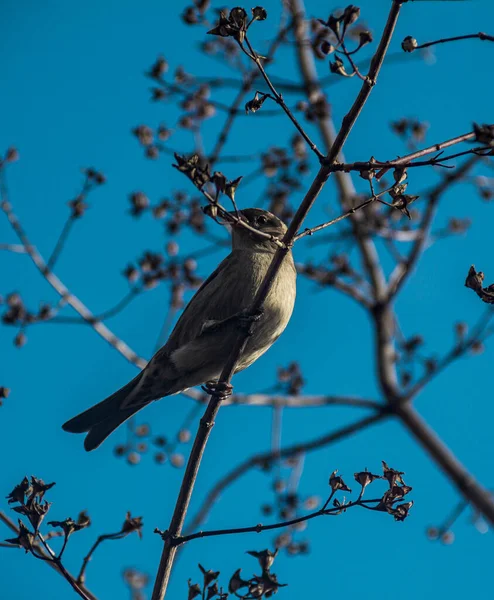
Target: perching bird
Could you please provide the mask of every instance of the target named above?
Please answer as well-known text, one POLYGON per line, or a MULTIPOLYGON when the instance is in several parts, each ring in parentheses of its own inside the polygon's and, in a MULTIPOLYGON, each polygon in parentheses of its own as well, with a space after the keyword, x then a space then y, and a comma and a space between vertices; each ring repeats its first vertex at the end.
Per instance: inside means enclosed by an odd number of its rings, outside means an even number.
MULTIPOLYGON (((242 226, 232 224, 232 251, 202 285, 186 307, 165 345, 157 352, 139 375, 105 400, 74 417, 62 426, 65 431, 76 433, 88 432, 83 445, 87 451, 95 449, 121 424, 154 400, 181 392, 191 387, 218 380, 239 333, 238 328, 251 304, 265 276, 276 249, 275 243, 267 238, 262 238, 242 226)), ((239 372, 249 366, 271 347, 287 326, 293 310, 296 293, 296 272, 291 251, 285 257, 264 303, 262 314, 256 324, 234 371, 239 372)), ((284 223, 274 215, 261 209, 252 208, 240 211, 243 220, 256 229, 281 239, 287 229, 284 223)))

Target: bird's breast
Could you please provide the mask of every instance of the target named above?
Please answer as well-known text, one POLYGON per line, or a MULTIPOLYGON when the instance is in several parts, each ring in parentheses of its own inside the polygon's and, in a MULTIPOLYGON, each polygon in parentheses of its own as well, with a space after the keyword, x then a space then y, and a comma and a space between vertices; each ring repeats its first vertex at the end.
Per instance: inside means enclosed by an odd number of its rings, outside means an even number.
MULTIPOLYGON (((293 311, 296 294, 296 273, 291 254, 284 258, 282 264, 275 277, 269 292, 264 302, 262 318, 254 325, 253 332, 248 341, 239 365, 241 369, 246 368, 270 347, 284 331, 289 321, 293 311)), ((264 253, 259 253, 256 257, 257 264, 254 270, 256 280, 253 287, 257 293, 265 277, 274 254, 264 253)))

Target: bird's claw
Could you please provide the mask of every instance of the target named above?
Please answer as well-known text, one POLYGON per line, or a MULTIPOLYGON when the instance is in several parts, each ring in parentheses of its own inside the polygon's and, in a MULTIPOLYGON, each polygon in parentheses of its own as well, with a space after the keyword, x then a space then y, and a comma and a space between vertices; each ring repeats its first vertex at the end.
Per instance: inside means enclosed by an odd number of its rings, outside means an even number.
POLYGON ((225 382, 209 381, 205 385, 201 386, 204 391, 210 395, 216 396, 223 400, 227 398, 232 395, 233 386, 230 384, 225 382))
POLYGON ((264 313, 265 312, 261 309, 254 311, 245 310, 240 312, 235 316, 238 321, 239 326, 243 329, 247 329, 247 332, 250 333, 250 328, 251 324, 259 321, 262 317, 264 313))
POLYGON ((255 322, 259 321, 263 315, 264 311, 261 309, 254 311, 250 311, 249 309, 245 309, 223 320, 211 320, 205 321, 201 328, 200 335, 207 334, 217 331, 226 325, 234 323, 238 324, 239 327, 248 334, 250 334, 250 325, 255 322))

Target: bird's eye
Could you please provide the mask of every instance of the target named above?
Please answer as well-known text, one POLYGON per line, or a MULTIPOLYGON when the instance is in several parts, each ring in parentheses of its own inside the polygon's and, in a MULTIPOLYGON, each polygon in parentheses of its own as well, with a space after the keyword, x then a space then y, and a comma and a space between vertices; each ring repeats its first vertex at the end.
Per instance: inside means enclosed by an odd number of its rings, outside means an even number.
POLYGON ((257 218, 257 222, 259 225, 263 225, 267 224, 268 220, 266 216, 262 215, 261 215, 257 218))

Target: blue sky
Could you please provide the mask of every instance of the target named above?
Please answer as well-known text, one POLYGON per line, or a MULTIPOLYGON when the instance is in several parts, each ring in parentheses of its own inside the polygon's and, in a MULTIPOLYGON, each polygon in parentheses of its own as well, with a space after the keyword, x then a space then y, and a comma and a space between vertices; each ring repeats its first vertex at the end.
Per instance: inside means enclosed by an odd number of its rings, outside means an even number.
MULTIPOLYGON (((82 166, 101 168, 109 180, 90 197, 91 208, 75 229, 56 270, 61 278, 96 314, 117 303, 128 287, 120 271, 146 249, 163 250, 163 226, 146 216, 135 222, 128 213, 128 194, 140 189, 154 201, 188 184, 171 167, 168 157, 148 162, 129 131, 139 123, 175 125, 177 113, 171 104, 149 103, 149 83, 142 73, 162 53, 173 68, 182 64, 187 71, 205 76, 229 73, 221 64, 198 54, 197 45, 205 37, 203 28, 185 28, 179 17, 181 2, 35 2, 3 0, 0 10, 0 150, 15 144, 22 158, 8 170, 11 200, 32 241, 48 256, 67 215, 66 203, 79 191, 82 166)), ((119 529, 127 509, 145 518, 144 538, 107 543, 88 569, 88 586, 102 599, 126 596, 120 574, 123 567, 134 566, 154 576, 161 544, 153 528, 166 529, 183 471, 155 465, 147 455, 136 469, 115 458, 111 449, 123 431, 94 453, 83 453, 81 438, 62 433, 61 422, 112 392, 133 376, 136 370, 87 327, 49 324, 28 330, 28 343, 21 351, 12 347, 13 329, 0 328, 2 355, 0 383, 13 389, 0 411, 1 497, 28 473, 58 484, 50 493, 52 518, 61 519, 87 508, 94 523, 69 544, 66 563, 74 571, 97 534, 119 529)), ((406 472, 416 505, 406 523, 394 523, 390 517, 354 510, 338 518, 312 521, 305 535, 311 539, 311 553, 306 557, 276 559, 279 579, 290 584, 278 597, 293 600, 310 595, 324 595, 333 579, 347 598, 390 599, 398 592, 401 598, 478 596, 489 584, 492 549, 491 535, 480 535, 465 517, 455 526, 456 542, 449 547, 426 540, 425 527, 439 522, 457 501, 456 492, 399 424, 389 422, 308 456, 300 486, 301 495, 326 495, 328 474, 337 467, 348 480, 363 467, 378 470, 382 459, 406 472)), ((487 42, 467 41, 436 48, 434 62, 413 59, 387 65, 344 150, 348 159, 391 158, 407 150, 389 129, 389 122, 406 115, 429 122, 428 144, 468 131, 472 122, 492 122, 492 68, 494 45, 487 42)), ((284 337, 264 358, 234 381, 236 391, 259 392, 273 384, 277 367, 299 359, 307 382, 306 393, 358 394, 377 398, 370 325, 364 313, 334 291, 322 291, 300 278, 296 311, 284 337)), ((494 257, 490 251, 492 207, 479 199, 472 185, 462 184, 444 198, 436 224, 439 229, 452 216, 473 218, 469 235, 450 238, 430 248, 396 306, 406 335, 423 333, 430 353, 440 354, 450 346, 456 320, 475 321, 483 309, 475 295, 463 287, 464 276, 472 262, 494 280, 494 257)), ((492 486, 492 422, 494 411, 490 398, 493 350, 489 344, 484 354, 462 360, 434 382, 417 398, 416 407, 485 486, 492 486)), ((244 458, 270 446, 271 410, 260 408, 224 408, 217 420, 194 495, 192 513, 215 481, 244 458)), ((390 52, 399 53, 401 39, 411 34, 421 41, 476 32, 494 22, 494 6, 490 0, 459 2, 416 2, 405 5, 390 52)), ((174 572, 169 598, 186 598, 186 579, 198 577, 197 563, 222 572, 224 582, 239 566, 247 575, 256 567, 245 551, 270 546, 271 535, 195 540, 183 553, 174 572)), ((55 572, 19 551, 1 549, 0 572, 6 599, 23 600, 36 596, 56 600, 69 597, 69 587, 55 572)), ((144 295, 108 325, 141 355, 150 357, 167 308, 168 292, 164 285, 144 295)), ((261 521, 260 505, 271 498, 270 478, 254 470, 223 494, 208 520, 207 528, 251 525, 261 521)), ((358 417, 356 409, 285 410, 283 444, 314 438, 358 417)), ((55 296, 25 256, 0 253, 1 293, 19 290, 33 309, 39 301, 55 301, 55 296)), ((250 153, 287 140, 293 132, 282 114, 267 121, 251 116, 238 119, 236 135, 224 151, 250 153)), ((173 435, 192 404, 176 396, 150 407, 142 417, 155 431, 173 435)), ((337 124, 356 95, 360 83, 353 79, 335 85, 329 96, 337 124)), ((362 16, 377 35, 382 29, 389 1, 361 1, 362 16)), ((264 2, 271 17, 254 31, 256 46, 261 53, 277 24, 278 1, 264 2)), ((315 224, 335 207, 335 190, 330 182, 308 222, 315 224)), ((290 50, 285 50, 271 72, 289 79, 294 76, 290 50)), ((237 192, 242 207, 254 205, 264 189, 256 183, 237 192)), ((296 250, 297 259, 323 259, 325 246, 312 247, 302 242, 296 250)), ((183 254, 204 247, 204 241, 185 233, 178 238, 183 254)), ((307 1, 309 15, 326 18, 333 6, 319 0, 307 1)), ((221 259, 221 252, 198 262, 200 273, 207 275, 221 259)), ((412 182, 418 191, 436 179, 432 173, 421 171, 412 182)), ((179 131, 172 138, 174 147, 190 149, 190 136, 179 131)), ((0 221, 0 242, 16 241, 5 219, 0 221)), ((225 171, 232 178, 253 167, 229 164, 225 171)), ((215 133, 223 115, 208 123, 206 132, 215 133)), ((327 74, 327 64, 319 63, 320 74, 327 74)), ((228 102, 231 90, 220 99, 228 102)))

